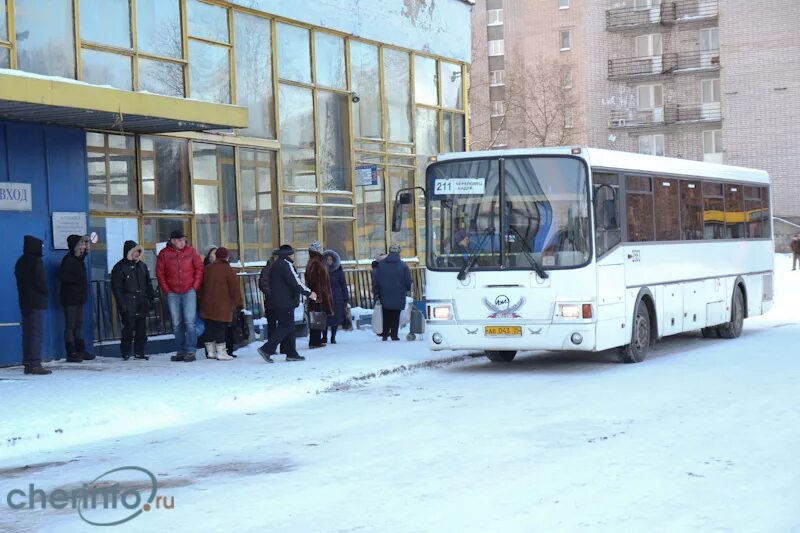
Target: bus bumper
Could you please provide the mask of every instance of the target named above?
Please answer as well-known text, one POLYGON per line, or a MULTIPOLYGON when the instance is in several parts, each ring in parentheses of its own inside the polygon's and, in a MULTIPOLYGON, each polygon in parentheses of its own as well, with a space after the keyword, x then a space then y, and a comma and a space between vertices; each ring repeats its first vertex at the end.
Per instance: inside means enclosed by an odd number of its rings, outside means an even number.
POLYGON ((594 351, 596 344, 595 339, 596 323, 534 324, 522 324, 522 336, 502 337, 485 335, 484 325, 448 324, 439 324, 428 322, 426 326, 426 339, 431 350, 437 351, 444 350, 505 350, 528 351, 535 350, 594 351))

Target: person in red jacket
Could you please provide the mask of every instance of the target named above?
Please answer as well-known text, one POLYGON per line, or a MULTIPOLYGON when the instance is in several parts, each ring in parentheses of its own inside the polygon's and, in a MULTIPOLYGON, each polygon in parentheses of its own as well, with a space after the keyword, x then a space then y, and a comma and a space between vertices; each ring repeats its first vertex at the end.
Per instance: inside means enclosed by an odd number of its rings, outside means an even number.
POLYGON ((156 275, 163 296, 167 301, 177 345, 176 355, 171 358, 172 361, 194 362, 195 358, 197 339, 196 326, 197 294, 202 284, 204 271, 203 261, 193 248, 187 244, 186 237, 181 229, 171 232, 169 244, 158 254, 156 266, 156 275))

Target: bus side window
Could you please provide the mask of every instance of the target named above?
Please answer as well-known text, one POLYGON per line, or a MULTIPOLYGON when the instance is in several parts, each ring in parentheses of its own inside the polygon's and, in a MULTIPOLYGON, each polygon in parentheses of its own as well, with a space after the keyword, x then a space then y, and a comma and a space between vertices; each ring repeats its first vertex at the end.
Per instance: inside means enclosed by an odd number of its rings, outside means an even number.
POLYGON ((596 173, 593 177, 594 184, 595 216, 595 228, 596 256, 599 257, 621 242, 620 213, 620 202, 618 180, 618 176, 614 174, 600 174, 596 173))

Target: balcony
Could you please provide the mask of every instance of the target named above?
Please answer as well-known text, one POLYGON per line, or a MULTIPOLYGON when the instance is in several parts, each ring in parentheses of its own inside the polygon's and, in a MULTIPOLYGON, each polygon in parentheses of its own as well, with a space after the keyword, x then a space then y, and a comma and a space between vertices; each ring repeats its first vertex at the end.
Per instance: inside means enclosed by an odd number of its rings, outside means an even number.
POLYGON ((696 52, 678 53, 671 53, 654 56, 614 59, 608 60, 608 80, 615 80, 637 78, 656 78, 668 74, 692 71, 718 70, 720 66, 719 50, 709 50, 696 52))
POLYGON ((674 104, 648 109, 612 109, 610 113, 609 129, 662 127, 674 124, 709 123, 719 122, 722 120, 720 102, 703 104, 674 104))
POLYGON ((671 2, 665 2, 647 7, 637 7, 629 6, 606 10, 606 27, 608 31, 624 31, 657 24, 670 24, 710 19, 718 16, 718 0, 678 0, 671 2))

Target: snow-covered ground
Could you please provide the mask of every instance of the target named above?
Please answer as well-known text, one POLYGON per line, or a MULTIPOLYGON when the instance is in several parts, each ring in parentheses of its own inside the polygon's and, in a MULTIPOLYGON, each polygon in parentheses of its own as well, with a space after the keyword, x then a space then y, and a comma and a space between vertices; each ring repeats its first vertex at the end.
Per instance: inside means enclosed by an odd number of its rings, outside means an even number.
POLYGON ((84 531, 89 527, 71 510, 10 511, 3 500, 11 489, 75 487, 119 466, 138 465, 157 474, 160 495, 174 498, 175 509, 148 512, 119 527, 129 531, 629 531, 800 531, 800 377, 798 305, 800 298, 800 272, 791 272, 788 257, 776 255, 776 306, 767 316, 747 320, 742 339, 701 339, 698 333, 671 337, 657 345, 646 362, 636 365, 613 364, 614 353, 525 353, 510 365, 489 364, 484 358, 463 357, 450 365, 401 371, 432 357, 421 342, 382 343, 366 331, 341 335, 339 345, 308 352, 309 362, 265 364, 249 349, 231 363, 208 361, 183 365, 164 361, 92 363, 77 369, 60 364, 61 372, 34 380, 13 369, 0 371, 0 436, 0 531, 84 531), (4 441, 9 434, 23 436, 14 446, 4 441), (382 376, 379 369, 401 368, 382 376))

